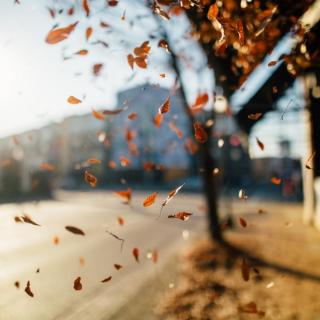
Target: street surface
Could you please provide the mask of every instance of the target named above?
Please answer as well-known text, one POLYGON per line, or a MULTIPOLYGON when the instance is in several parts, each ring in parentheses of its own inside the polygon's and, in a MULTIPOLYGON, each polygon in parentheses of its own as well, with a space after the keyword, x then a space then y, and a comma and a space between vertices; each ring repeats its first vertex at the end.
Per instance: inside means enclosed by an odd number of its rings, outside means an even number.
POLYGON ((161 218, 157 219, 161 204, 168 194, 160 193, 154 205, 147 208, 142 207, 143 201, 150 193, 145 192, 133 193, 132 206, 124 205, 121 199, 109 191, 75 192, 58 191, 54 200, 0 205, 1 220, 0 227, 0 287, 1 293, 0 320, 12 320, 91 319, 108 319, 133 297, 146 280, 157 274, 161 275, 161 266, 183 245, 188 243, 188 232, 191 237, 205 231, 205 218, 203 212, 203 200, 199 195, 180 193, 165 207, 161 218), (185 211, 194 213, 187 222, 166 217, 171 214, 179 211, 185 211), (30 216, 39 226, 26 223, 17 223, 14 218, 24 214, 30 216), (78 227, 85 232, 85 236, 73 234, 65 229, 66 225, 78 227), (157 250, 159 255, 158 262, 154 263, 146 254, 151 250, 157 250), (140 249, 140 263, 136 262, 132 253, 134 246, 140 249), (76 291, 73 287, 76 277, 81 277, 82 290, 76 291), (105 231, 107 230, 125 240, 122 252, 121 242, 105 231), (34 297, 30 297, 24 290, 28 281, 34 297), (111 281, 104 283, 100 281, 112 275, 111 281), (119 225, 118 217, 124 218, 124 226, 119 225), (117 271, 113 264, 119 264, 124 267, 117 271), (55 236, 59 238, 59 244, 54 243, 55 236), (15 286, 16 280, 20 285, 20 289, 15 286))

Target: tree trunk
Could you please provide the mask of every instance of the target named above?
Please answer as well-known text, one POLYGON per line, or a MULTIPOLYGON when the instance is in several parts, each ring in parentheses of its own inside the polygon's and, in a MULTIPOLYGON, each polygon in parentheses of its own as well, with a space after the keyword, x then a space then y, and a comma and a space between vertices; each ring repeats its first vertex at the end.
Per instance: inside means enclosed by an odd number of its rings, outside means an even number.
POLYGON ((203 172, 202 174, 204 193, 206 199, 207 205, 207 214, 209 222, 209 232, 213 240, 220 242, 224 241, 223 240, 220 223, 219 222, 218 210, 217 199, 217 185, 215 176, 213 175, 213 171, 215 167, 215 162, 213 156, 211 155, 210 140, 210 136, 207 142, 201 146, 201 152, 203 172))

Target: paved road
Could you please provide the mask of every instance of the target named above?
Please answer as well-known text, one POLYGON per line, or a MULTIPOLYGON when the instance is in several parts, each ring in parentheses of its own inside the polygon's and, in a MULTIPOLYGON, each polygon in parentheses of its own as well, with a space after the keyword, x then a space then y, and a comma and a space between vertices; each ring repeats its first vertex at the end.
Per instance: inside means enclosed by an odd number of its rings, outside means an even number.
POLYGON ((58 192, 55 200, 36 202, 0 205, 0 288, 1 292, 0 309, 0 319, 4 320, 91 319, 107 319, 135 294, 144 281, 158 272, 161 277, 161 267, 180 245, 186 242, 181 234, 187 229, 192 236, 204 230, 204 217, 200 210, 204 202, 199 196, 181 193, 168 204, 161 219, 157 219, 161 202, 165 199, 166 194, 160 194, 156 203, 148 208, 143 208, 142 203, 147 193, 134 194, 131 208, 121 203, 121 199, 107 191, 98 192, 58 192), (186 222, 166 218, 167 214, 183 210, 196 213, 186 222), (24 223, 16 223, 13 218, 26 213, 42 227, 24 223), (86 232, 85 236, 75 235, 65 230, 66 225, 76 226, 86 232), (159 251, 159 260, 156 265, 146 257, 148 251, 155 249, 159 251), (79 275, 82 279, 83 288, 80 292, 73 289, 74 280, 79 275), (120 242, 104 231, 109 230, 125 240, 124 249, 120 251, 120 242), (135 262, 132 253, 133 247, 139 247, 141 254, 140 263, 135 262), (29 297, 24 291, 25 285, 29 279, 34 298, 29 297), (125 224, 121 227, 116 220, 118 216, 124 217, 125 224), (119 272, 113 267, 116 262, 124 266, 119 272), (109 283, 101 283, 101 280, 109 276, 113 277, 109 283), (60 239, 59 245, 54 244, 52 239, 56 236, 60 239), (15 281, 20 281, 20 290, 14 286, 15 281), (85 263, 80 263, 81 258, 85 263), (40 272, 35 272, 39 268, 40 272))

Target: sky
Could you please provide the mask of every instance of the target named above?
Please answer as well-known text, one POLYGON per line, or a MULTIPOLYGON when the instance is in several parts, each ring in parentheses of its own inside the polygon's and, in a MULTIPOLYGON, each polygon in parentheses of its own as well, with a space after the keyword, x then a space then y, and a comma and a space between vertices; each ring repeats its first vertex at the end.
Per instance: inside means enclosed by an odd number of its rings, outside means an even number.
MULTIPOLYGON (((14 0, 0 1, 2 16, 0 23, 0 108, 1 112, 0 125, 0 137, 14 134, 42 126, 53 121, 58 121, 70 115, 91 112, 92 108, 97 109, 111 109, 117 107, 116 92, 147 81, 166 87, 173 85, 174 77, 168 65, 168 54, 162 49, 153 44, 147 69, 131 70, 127 62, 127 54, 147 39, 149 34, 156 33, 158 27, 142 0, 120 1, 117 7, 102 10, 106 1, 94 1, 95 7, 91 6, 91 17, 87 18, 78 3, 75 8, 75 14, 70 18, 65 15, 58 15, 55 20, 50 17, 48 7, 53 8, 55 3, 70 3, 75 1, 58 1, 20 0, 20 5, 14 4, 14 0), (75 30, 68 39, 55 45, 45 44, 45 38, 50 29, 57 23, 62 27, 66 26, 76 21, 80 21, 75 30), (85 31, 90 25, 94 30, 90 43, 102 40, 110 45, 108 49, 100 45, 88 44, 85 39, 85 31), (95 78, 92 73, 92 66, 96 63, 104 63, 101 76, 95 78), (84 101, 81 105, 69 105, 66 100, 71 94, 84 101), (77 56, 73 54, 81 49, 89 49, 89 56, 77 56), (101 20, 112 26, 105 31, 98 27, 101 20), (159 73, 166 73, 166 78, 160 78, 159 73), (125 13, 125 20, 120 19, 125 13), (64 61, 63 57, 71 58, 64 61)), ((200 89, 198 83, 206 83, 205 87, 212 89, 212 74, 209 70, 204 76, 207 81, 199 81, 192 70, 186 68, 185 75, 192 100, 200 89)), ((176 25, 175 35, 183 35, 187 26, 186 19, 178 23, 166 20, 166 26, 170 28, 176 25)), ((193 47, 191 60, 203 59, 199 50, 193 47)), ((180 46, 179 50, 185 50, 178 40, 172 39, 180 46)), ((184 46, 196 46, 185 40, 184 46)), ((203 73, 199 75, 203 78, 203 73)))

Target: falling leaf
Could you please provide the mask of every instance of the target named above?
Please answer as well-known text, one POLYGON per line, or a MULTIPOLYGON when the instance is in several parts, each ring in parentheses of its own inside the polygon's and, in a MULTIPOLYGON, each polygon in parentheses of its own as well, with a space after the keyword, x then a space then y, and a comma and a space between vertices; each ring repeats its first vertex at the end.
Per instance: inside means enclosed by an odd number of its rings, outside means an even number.
POLYGON ((39 273, 40 271, 39 267, 36 271, 36 273, 39 273))
POLYGON ((112 160, 111 159, 108 163, 108 167, 112 169, 115 169, 117 166, 116 162, 112 160))
POLYGON ((174 122, 170 121, 168 123, 169 128, 174 132, 175 132, 179 139, 182 139, 183 137, 183 133, 180 129, 179 130, 176 126, 174 122))
POLYGON ((85 49, 82 49, 74 53, 77 55, 81 55, 82 56, 87 55, 89 51, 85 49))
POLYGON ((198 152, 199 148, 198 144, 195 143, 192 138, 187 138, 185 141, 184 146, 187 151, 192 155, 193 155, 198 152))
POLYGON ((246 220, 240 217, 239 220, 240 224, 243 228, 247 227, 247 223, 246 220))
POLYGON ((121 251, 122 251, 125 240, 121 238, 115 234, 107 230, 106 231, 106 232, 116 239, 120 241, 121 243, 121 251))
POLYGON ((272 176, 271 181, 272 183, 276 185, 280 185, 282 181, 281 178, 273 177, 272 176))
POLYGON ((208 138, 208 134, 207 133, 203 128, 199 122, 195 122, 194 124, 195 138, 199 143, 204 143, 206 142, 208 138))
POLYGON ((51 18, 55 18, 56 12, 55 10, 49 7, 48 6, 48 10, 50 14, 51 18))
POLYGON ((268 64, 268 68, 269 67, 273 66, 277 64, 277 61, 273 60, 274 61, 270 61, 268 64))
POLYGON ((94 64, 93 67, 93 73, 96 77, 97 76, 100 74, 103 67, 103 64, 101 63, 97 63, 99 64, 94 64))
POLYGON ((134 248, 132 252, 133 255, 137 263, 138 261, 139 263, 139 249, 138 248, 134 248))
POLYGON ((128 54, 127 59, 128 63, 131 68, 132 69, 133 69, 135 60, 134 56, 132 54, 128 54))
POLYGON ((122 191, 116 191, 113 193, 120 197, 125 199, 128 203, 131 201, 132 195, 132 189, 130 188, 126 189, 128 190, 122 191))
POLYGON ((150 206, 154 203, 156 198, 158 194, 158 192, 155 192, 153 193, 146 198, 143 203, 143 206, 146 207, 150 206))
POLYGON ((54 244, 57 245, 58 245, 60 241, 58 236, 54 236, 53 241, 54 244))
POLYGON ((97 111, 92 108, 92 115, 97 119, 103 121, 105 120, 105 117, 103 113, 99 111, 97 111))
POLYGON ((111 26, 107 23, 103 21, 100 22, 100 27, 105 28, 107 28, 111 26))
POLYGON ((75 28, 78 22, 73 23, 68 26, 63 28, 54 29, 49 32, 47 36, 45 41, 49 44, 55 44, 62 41, 66 39, 75 28))
POLYGON ((90 9, 88 4, 88 0, 82 0, 82 6, 85 12, 87 17, 89 17, 90 13, 90 9))
POLYGON ((252 120, 256 120, 255 121, 259 119, 262 115, 262 113, 253 113, 255 114, 250 114, 248 115, 248 119, 252 120))
POLYGON ((96 187, 97 183, 97 179, 94 175, 90 173, 86 170, 84 173, 84 177, 85 181, 91 185, 91 187, 96 187))
POLYGON ((147 67, 147 61, 145 57, 136 57, 134 60, 134 61, 138 67, 139 66, 141 68, 146 69, 147 67))
POLYGON ((168 218, 174 218, 179 219, 183 221, 185 221, 189 219, 189 218, 192 214, 193 213, 183 212, 179 212, 168 216, 168 218))
POLYGON ((28 281, 26 287, 25 286, 25 291, 30 297, 34 297, 34 295, 32 291, 31 290, 30 285, 30 281, 28 281))
POLYGON ((161 39, 160 41, 159 39, 158 46, 158 47, 162 48, 166 50, 166 52, 170 53, 170 51, 169 46, 167 41, 163 39, 161 39))
POLYGON ((128 115, 128 119, 133 120, 137 119, 138 116, 136 112, 133 112, 128 115))
POLYGON ((207 14, 207 18, 211 21, 215 20, 217 18, 219 10, 217 3, 215 3, 210 6, 207 14))
POLYGON ((160 107, 159 109, 159 113, 162 114, 166 113, 170 111, 170 97, 168 97, 165 101, 160 107))
POLYGON ((81 290, 82 289, 81 278, 82 277, 77 277, 74 281, 74 283, 73 288, 77 291, 81 290))
POLYGON ((152 259, 153 263, 157 263, 158 259, 158 255, 159 257, 158 252, 157 250, 153 250, 152 253, 152 259))
POLYGON ((131 162, 127 157, 121 156, 119 160, 120 160, 120 163, 122 167, 126 167, 130 165, 131 162))
POLYGON ((101 164, 101 160, 95 158, 91 158, 87 160, 86 163, 90 165, 99 164, 101 164))
POLYGON ((191 107, 189 107, 193 110, 198 110, 202 108, 207 103, 209 99, 209 95, 206 93, 202 93, 198 95, 195 101, 191 107))
POLYGON ((114 264, 114 266, 116 270, 121 270, 119 269, 123 268, 123 266, 119 264, 114 264))
POLYGON ((40 169, 43 170, 49 171, 51 172, 55 170, 55 166, 49 163, 44 162, 40 164, 40 169))
POLYGON ((103 283, 109 282, 112 278, 112 276, 110 276, 106 278, 101 281, 103 283))
POLYGON ((185 183, 181 185, 175 189, 169 192, 169 193, 165 201, 162 203, 160 213, 159 215, 161 215, 162 209, 168 204, 171 199, 177 195, 177 194, 181 189, 184 185, 185 183))
POLYGON ((256 141, 259 147, 263 152, 264 149, 264 145, 256 136, 256 141))
POLYGON ((123 226, 124 224, 124 219, 121 217, 119 217, 117 218, 119 225, 123 226))
POLYGON ((151 171, 155 169, 156 168, 156 164, 152 162, 145 162, 143 165, 143 167, 145 171, 151 171))
POLYGON ((163 117, 164 116, 160 113, 157 113, 153 120, 154 125, 158 128, 160 128, 162 123, 163 117))
POLYGON ((81 266, 84 266, 85 264, 85 258, 83 257, 79 257, 79 262, 81 266))
POLYGON ((108 2, 109 6, 110 6, 114 7, 118 5, 118 0, 108 0, 108 2))
POLYGON ((88 27, 86 30, 86 40, 89 41, 90 37, 91 37, 93 32, 93 28, 92 27, 88 27))
POLYGON ((15 281, 15 283, 14 284, 17 289, 21 288, 20 287, 20 282, 19 281, 15 281))
POLYGON ((116 115, 124 111, 125 110, 127 109, 124 108, 117 108, 119 109, 108 110, 104 110, 102 113, 105 115, 116 115))
POLYGON ((161 73, 159 76, 162 78, 165 78, 166 76, 166 74, 165 73, 161 73))
POLYGON ((23 222, 38 226, 41 226, 35 222, 29 217, 26 215, 24 215, 20 218, 24 221, 23 222))
POLYGON ((85 234, 82 230, 76 227, 72 226, 65 226, 65 229, 74 234, 80 235, 84 236, 85 234))
POLYGON ((241 269, 241 271, 242 277, 244 281, 249 281, 250 277, 250 267, 248 263, 246 258, 242 258, 241 269))
POLYGON ((69 96, 67 100, 68 103, 73 104, 78 104, 82 102, 81 100, 73 96, 69 96))

